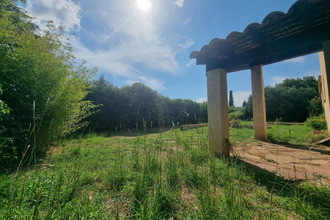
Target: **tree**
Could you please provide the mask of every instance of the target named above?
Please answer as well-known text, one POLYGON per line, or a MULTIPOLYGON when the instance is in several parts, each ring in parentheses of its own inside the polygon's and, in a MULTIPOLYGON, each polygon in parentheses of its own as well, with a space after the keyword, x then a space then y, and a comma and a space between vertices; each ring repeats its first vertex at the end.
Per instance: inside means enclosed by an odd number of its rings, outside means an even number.
POLYGON ((81 123, 82 119, 89 115, 94 107, 90 101, 84 101, 89 85, 89 79, 93 76, 95 71, 86 67, 85 63, 76 63, 70 46, 62 43, 61 38, 60 30, 56 28, 49 22, 47 31, 38 30, 36 26, 24 11, 9 0, 5 0, 0 3, 0 18, 0 80, 3 85, 3 92, 2 99, 11 109, 10 115, 12 119, 2 122, 7 129, 2 135, 13 140, 10 145, 15 148, 16 156, 21 156, 27 147, 31 146, 28 153, 34 157, 45 153, 49 145, 87 124, 81 123))
POLYGON ((207 122, 208 120, 207 104, 206 102, 202 102, 204 103, 200 103, 200 113, 199 122, 204 123, 202 122, 207 122))
POLYGON ((234 91, 230 90, 229 95, 229 106, 234 106, 233 92, 234 91))
POLYGON ((153 128, 161 128, 169 126, 203 122, 207 122, 207 103, 199 104, 191 100, 177 99, 172 100, 159 94, 159 93, 146 86, 141 83, 137 83, 119 88, 114 86, 103 77, 102 75, 98 80, 94 81, 87 98, 95 104, 100 106, 99 111, 87 119, 90 123, 88 128, 96 132, 100 132, 104 133, 113 132, 135 128, 141 130, 153 128))
MULTIPOLYGON (((16 150, 12 145, 12 141, 14 140, 10 137, 6 137, 6 133, 8 129, 3 125, 4 123, 2 122, 5 122, 11 119, 10 115, 10 109, 0 98, 0 167, 3 167, 7 164, 11 164, 16 158, 16 150)), ((2 86, 0 83, 0 97, 2 94, 2 86)))
POLYGON ((190 124, 197 123, 199 122, 200 112, 200 105, 197 103, 191 100, 185 99, 175 99, 171 101, 170 110, 170 115, 173 123, 179 125, 190 124))
POLYGON ((242 107, 245 107, 247 103, 245 99, 242 104, 242 107))
POLYGON ((159 106, 159 97, 157 92, 144 85, 141 83, 135 83, 130 86, 126 86, 122 88, 122 91, 129 100, 128 110, 129 114, 128 116, 130 121, 134 123, 135 127, 140 128, 145 128, 150 126, 151 128, 151 124, 156 126, 159 125, 160 120, 163 116, 161 114, 161 106, 159 106))
MULTIPOLYGON (((309 110, 310 100, 314 97, 318 95, 318 85, 317 81, 314 77, 308 76, 301 79, 299 78, 295 79, 287 79, 273 87, 269 86, 265 88, 266 115, 268 120, 273 121, 280 117, 283 121, 294 122, 304 122, 309 115, 309 110)), ((244 117, 248 118, 250 115, 252 118, 252 96, 250 96, 244 109, 244 117)))
POLYGON ((128 98, 121 93, 119 88, 115 86, 111 83, 105 80, 104 76, 101 76, 98 80, 94 81, 90 90, 90 92, 87 96, 86 99, 91 101, 95 104, 99 106, 97 112, 86 119, 86 121, 90 122, 89 127, 92 131, 97 132, 110 132, 123 129, 125 126, 125 117, 128 113, 127 109, 128 103, 128 98))
POLYGON ((139 130, 165 126, 169 118, 169 110, 170 100, 167 98, 162 96, 155 91, 146 86, 141 83, 135 83, 131 85, 120 88, 114 86, 109 82, 104 79, 103 75, 98 80, 94 82, 90 93, 87 97, 87 99, 100 106, 100 111, 88 118, 90 122, 89 128, 96 132, 114 132, 127 129, 138 128, 139 130))
POLYGON ((322 102, 321 98, 319 96, 315 96, 310 102, 309 107, 309 115, 310 117, 315 116, 317 116, 323 113, 323 109, 322 102))

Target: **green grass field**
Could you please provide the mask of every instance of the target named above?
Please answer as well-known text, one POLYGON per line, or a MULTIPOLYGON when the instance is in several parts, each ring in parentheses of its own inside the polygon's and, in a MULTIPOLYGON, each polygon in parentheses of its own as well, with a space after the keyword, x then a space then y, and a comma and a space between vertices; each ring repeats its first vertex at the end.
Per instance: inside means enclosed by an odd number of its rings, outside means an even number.
MULTIPOLYGON (((39 164, 17 173, 0 175, 0 219, 160 219, 330 219, 330 186, 315 186, 310 183, 286 182, 270 174, 265 175, 249 169, 234 159, 218 158, 208 151, 207 138, 208 129, 205 127, 186 131, 172 130, 164 133, 134 136, 107 137, 94 135, 88 135, 82 138, 65 141, 60 147, 52 148, 48 157, 39 164)), ((274 126, 268 130, 271 141, 293 144, 309 145, 313 136, 310 128, 303 126, 274 126)), ((231 129, 230 134, 232 143, 253 141, 253 129, 231 129)))

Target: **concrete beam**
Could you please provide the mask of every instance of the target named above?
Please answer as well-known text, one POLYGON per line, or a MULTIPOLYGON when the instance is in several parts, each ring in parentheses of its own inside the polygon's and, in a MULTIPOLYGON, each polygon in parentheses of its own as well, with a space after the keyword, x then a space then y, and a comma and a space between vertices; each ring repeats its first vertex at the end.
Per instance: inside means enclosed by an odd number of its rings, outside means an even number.
POLYGON ((263 72, 263 68, 260 64, 256 66, 252 67, 251 71, 252 91, 253 114, 253 115, 255 134, 255 138, 262 141, 267 141, 267 130, 266 113, 265 100, 264 87, 263 72))
POLYGON ((319 57, 321 73, 321 76, 319 84, 319 89, 321 96, 322 102, 328 127, 328 132, 330 132, 330 93, 329 89, 330 81, 330 41, 328 41, 323 43, 323 51, 319 53, 319 57))
POLYGON ((207 72, 207 84, 208 106, 208 116, 209 138, 209 146, 212 151, 216 154, 222 156, 229 156, 229 127, 228 110, 227 77, 227 72, 223 69, 216 69, 207 72))

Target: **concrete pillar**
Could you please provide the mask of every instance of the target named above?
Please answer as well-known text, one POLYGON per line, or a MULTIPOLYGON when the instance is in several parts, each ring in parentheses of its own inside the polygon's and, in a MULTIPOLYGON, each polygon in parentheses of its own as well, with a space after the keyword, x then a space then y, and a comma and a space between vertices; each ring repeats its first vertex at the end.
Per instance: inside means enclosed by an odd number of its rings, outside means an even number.
POLYGON ((257 65, 257 66, 252 67, 251 71, 252 91, 253 114, 253 115, 255 134, 255 138, 262 141, 267 141, 267 132, 266 111, 265 103, 264 86, 263 73, 263 69, 261 65, 257 65))
POLYGON ((211 150, 216 154, 222 156, 229 156, 229 125, 228 112, 227 77, 227 72, 223 69, 215 69, 207 72, 207 84, 208 106, 208 116, 209 138, 209 145, 211 150))
POLYGON ((321 83, 318 85, 322 87, 320 88, 319 88, 321 95, 322 102, 328 127, 328 132, 330 132, 330 95, 329 91, 330 79, 330 41, 328 41, 323 43, 323 51, 319 53, 319 57, 321 73, 321 79, 320 77, 321 83))

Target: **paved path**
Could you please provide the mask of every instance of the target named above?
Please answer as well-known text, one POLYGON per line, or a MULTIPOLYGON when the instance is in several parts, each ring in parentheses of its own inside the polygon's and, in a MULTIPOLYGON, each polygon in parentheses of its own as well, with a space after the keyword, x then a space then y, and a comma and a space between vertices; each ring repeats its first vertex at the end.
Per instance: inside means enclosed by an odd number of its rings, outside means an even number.
POLYGON ((257 166, 270 172, 273 172, 282 177, 289 180, 303 180, 307 179, 314 180, 320 180, 324 183, 330 184, 330 147, 320 146, 309 149, 301 146, 286 146, 262 142, 257 143, 239 144, 234 147, 235 152, 239 155, 242 160, 250 164, 257 166))

